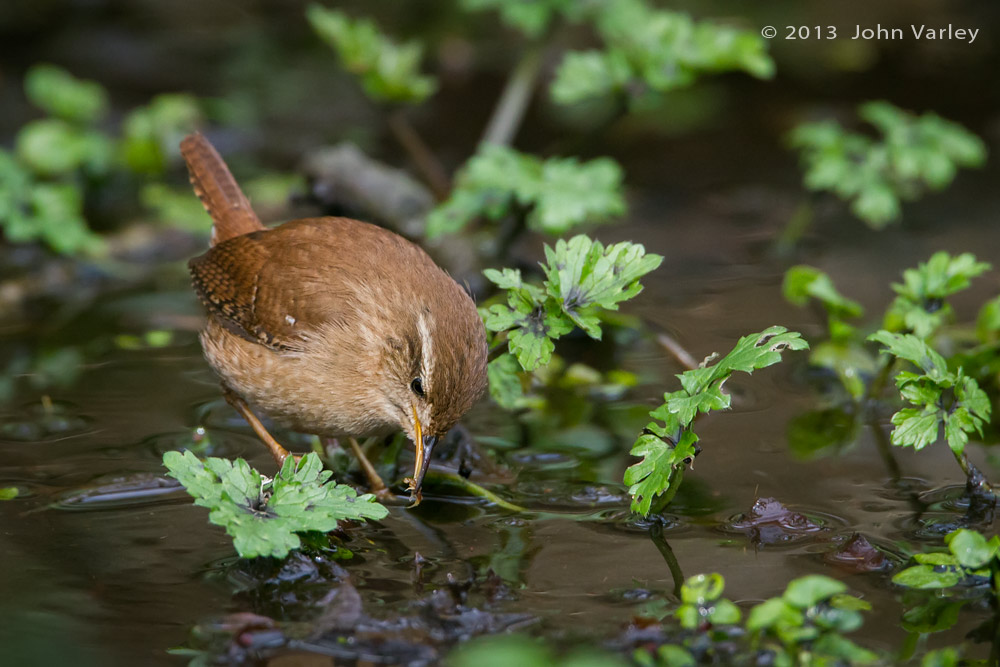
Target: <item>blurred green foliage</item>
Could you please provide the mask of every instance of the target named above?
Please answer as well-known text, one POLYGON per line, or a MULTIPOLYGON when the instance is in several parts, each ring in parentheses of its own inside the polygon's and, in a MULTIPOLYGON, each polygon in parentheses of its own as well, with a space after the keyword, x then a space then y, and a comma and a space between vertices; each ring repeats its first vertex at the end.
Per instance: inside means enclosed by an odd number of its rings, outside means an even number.
POLYGON ((503 146, 484 144, 459 172, 451 196, 428 215, 426 233, 431 238, 464 230, 476 217, 495 221, 509 216, 522 217, 528 229, 559 236, 583 224, 605 222, 626 212, 622 184, 623 174, 620 166, 611 158, 600 158, 581 163, 573 158, 551 158, 544 160, 503 146))
POLYGON ((697 414, 730 407, 731 396, 723 390, 723 385, 735 371, 751 372, 780 362, 782 351, 808 349, 808 343, 796 332, 791 332, 780 326, 774 326, 762 332, 741 337, 732 350, 718 362, 678 374, 682 389, 664 395, 664 404, 649 413, 655 421, 649 423, 634 444, 630 454, 643 459, 625 470, 624 480, 633 498, 631 510, 643 515, 660 512, 672 498, 681 484, 684 468, 692 462, 697 453, 698 438, 692 427, 697 414))
POLYGON ((719 573, 689 577, 681 588, 681 603, 672 614, 682 631, 667 634, 667 640, 655 650, 640 648, 633 655, 634 662, 643 667, 693 666, 700 664, 765 664, 789 667, 796 665, 862 665, 880 663, 883 657, 856 644, 845 636, 863 626, 862 611, 870 610, 869 603, 846 593, 847 585, 823 575, 808 575, 791 581, 782 595, 765 600, 750 609, 744 621, 740 608, 722 596, 725 586, 723 577, 719 573))
POLYGON ((372 21, 365 19, 352 20, 341 11, 328 9, 314 3, 307 8, 306 16, 314 31, 336 51, 345 69, 359 77, 365 92, 375 100, 396 103, 420 103, 435 91, 437 84, 433 78, 419 74, 423 48, 419 43, 413 42, 397 45, 381 33, 372 21))
POLYGON ((116 137, 104 129, 108 112, 108 95, 97 82, 79 80, 64 70, 53 65, 41 64, 30 68, 24 80, 25 94, 31 102, 52 116, 28 122, 17 133, 14 154, 0 149, 0 225, 7 240, 14 243, 42 241, 59 254, 99 254, 103 247, 102 239, 89 228, 84 212, 89 194, 102 185, 114 171, 121 170, 146 177, 161 176, 172 161, 167 156, 176 154, 176 146, 182 136, 196 128, 203 121, 197 101, 189 95, 172 94, 155 97, 148 106, 133 110, 124 118, 121 137, 116 137))
POLYGON ((839 293, 827 275, 813 267, 796 266, 786 272, 784 287, 786 299, 799 306, 815 302, 826 314, 829 339, 815 345, 809 361, 814 365, 834 372, 851 402, 815 414, 801 423, 825 424, 828 428, 812 434, 797 426, 788 436, 794 449, 808 450, 806 443, 840 442, 858 432, 851 424, 866 412, 859 409, 865 399, 878 399, 884 382, 892 376, 902 398, 913 406, 900 409, 891 417, 894 428, 890 437, 892 445, 922 449, 944 436, 967 476, 971 473, 964 452, 970 434, 983 435, 983 427, 990 422, 993 400, 984 388, 995 391, 1000 359, 1000 347, 996 343, 997 298, 983 304, 974 327, 949 327, 956 317, 948 298, 970 286, 972 280, 992 268, 968 252, 954 256, 943 251, 903 273, 903 282, 891 285, 897 295, 884 316, 881 329, 867 337, 843 319, 861 317, 862 307, 839 293), (868 343, 880 342, 887 354, 878 362, 868 343), (917 367, 920 372, 898 369, 902 361, 917 367), (834 418, 831 411, 840 410, 844 418, 834 418), (946 357, 937 350, 948 350, 946 357))
POLYGON ((552 98, 559 103, 570 104, 610 97, 620 99, 626 108, 662 103, 662 94, 692 84, 703 74, 740 70, 759 78, 771 78, 774 73, 774 63, 766 52, 767 44, 755 30, 743 30, 707 21, 696 21, 686 14, 652 7, 642 0, 613 0, 602 3, 593 3, 588 10, 575 9, 576 17, 591 21, 604 42, 605 50, 569 51, 561 62, 551 89, 552 98))
POLYGON ((916 200, 927 190, 941 190, 952 182, 959 168, 980 167, 986 160, 986 148, 981 140, 961 126, 931 113, 916 116, 883 101, 863 103, 858 109, 859 117, 876 128, 881 136, 877 139, 848 131, 835 121, 802 123, 789 134, 789 145, 799 150, 805 171, 804 184, 811 191, 830 191, 851 204, 851 211, 870 226, 879 229, 901 218, 901 202, 916 200))

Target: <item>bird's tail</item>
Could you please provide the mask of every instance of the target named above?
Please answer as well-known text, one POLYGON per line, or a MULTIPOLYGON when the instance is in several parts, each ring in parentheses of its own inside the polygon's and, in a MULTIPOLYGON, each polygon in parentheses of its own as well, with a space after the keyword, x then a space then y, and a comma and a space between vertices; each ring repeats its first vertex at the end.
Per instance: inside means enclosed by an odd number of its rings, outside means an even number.
POLYGON ((209 141, 198 132, 184 138, 180 145, 181 153, 188 167, 191 182, 198 197, 213 220, 211 242, 213 246, 230 238, 265 229, 222 158, 209 141))

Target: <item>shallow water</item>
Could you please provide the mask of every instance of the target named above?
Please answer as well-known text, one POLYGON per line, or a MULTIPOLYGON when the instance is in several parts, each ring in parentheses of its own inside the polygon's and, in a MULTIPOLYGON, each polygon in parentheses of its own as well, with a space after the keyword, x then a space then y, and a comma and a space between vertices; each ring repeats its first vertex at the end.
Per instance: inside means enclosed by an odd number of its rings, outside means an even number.
MULTIPOLYGON (((0 639, 10 664, 179 664, 165 649, 185 643, 194 625, 248 610, 290 621, 315 616, 317 598, 342 585, 337 578, 313 580, 310 586, 267 583, 235 559, 229 540, 183 493, 158 480, 162 451, 190 444, 194 430, 202 426, 219 454, 247 456, 265 472, 273 466, 246 426, 224 405, 192 331, 182 331, 163 349, 107 351, 89 365, 73 387, 50 392, 53 404, 46 409, 38 395, 27 395, 2 413, 0 485, 18 485, 24 496, 0 505, 5 547, 0 553, 4 616, 0 639)), ((428 651, 408 657, 434 660, 455 640, 482 631, 521 628, 565 643, 613 641, 633 619, 673 602, 674 579, 647 526, 629 517, 622 481, 630 439, 574 449, 571 437, 553 449, 499 449, 498 458, 513 470, 511 483, 484 476, 480 481, 532 512, 516 516, 464 497, 428 495, 419 510, 396 508, 378 525, 349 528, 341 539, 355 557, 340 562, 358 593, 371 636, 407 637, 428 651), (426 611, 434 590, 448 590, 450 581, 476 580, 467 600, 479 620, 426 611)), ((663 533, 684 576, 715 571, 726 576, 727 596, 745 605, 779 593, 796 576, 818 572, 840 578, 876 608, 854 638, 870 648, 893 650, 902 642, 901 607, 886 571, 855 575, 823 558, 858 531, 899 564, 902 545, 921 542, 912 494, 927 494, 935 503, 921 519, 956 518, 961 473, 943 444, 920 453, 894 452, 902 477, 893 481, 868 427, 838 455, 802 462, 788 453, 788 422, 820 401, 804 380, 805 356, 790 355, 787 363, 730 381, 735 407, 698 423, 703 451, 670 509, 663 533), (767 495, 816 522, 818 529, 758 542, 727 524, 767 495)), ((636 239, 668 258, 631 311, 674 333, 697 357, 730 347, 736 336, 777 323, 809 333, 818 330, 808 316, 780 300, 781 262, 762 253, 761 231, 770 221, 736 225, 698 202, 668 209, 672 217, 699 219, 698 227, 672 227, 669 233, 649 218, 601 236, 636 239)), ((996 241, 996 232, 970 215, 965 225, 865 236, 865 244, 834 242, 808 260, 830 272, 843 290, 876 312, 889 301, 888 281, 935 249, 978 250, 996 241)), ((168 311, 180 317, 196 311, 193 295, 178 291, 108 297, 70 323, 77 331, 112 331, 125 311, 136 328, 168 311)), ((672 388, 676 367, 651 340, 632 347, 624 366, 641 374, 640 401, 672 388)), ((512 419, 483 403, 465 420, 473 435, 498 436, 512 419)), ((931 637, 932 646, 958 640, 982 618, 965 611, 954 631, 931 637)), ((994 478, 1000 473, 976 446, 972 459, 994 478)), ((996 286, 995 272, 977 285, 970 304, 996 286)), ((298 650, 331 651, 304 640, 298 650)), ((394 654, 382 643, 373 656, 394 654)))

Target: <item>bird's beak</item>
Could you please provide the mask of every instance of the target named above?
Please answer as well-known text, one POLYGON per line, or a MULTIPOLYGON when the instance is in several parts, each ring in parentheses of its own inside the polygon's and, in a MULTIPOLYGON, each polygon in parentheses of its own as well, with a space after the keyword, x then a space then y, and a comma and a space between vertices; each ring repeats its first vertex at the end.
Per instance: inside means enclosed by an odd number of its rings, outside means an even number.
POLYGON ((421 502, 421 488, 423 480, 429 467, 431 455, 438 439, 436 435, 423 435, 418 415, 414 406, 413 411, 416 455, 415 460, 414 477, 407 480, 414 507, 421 502))

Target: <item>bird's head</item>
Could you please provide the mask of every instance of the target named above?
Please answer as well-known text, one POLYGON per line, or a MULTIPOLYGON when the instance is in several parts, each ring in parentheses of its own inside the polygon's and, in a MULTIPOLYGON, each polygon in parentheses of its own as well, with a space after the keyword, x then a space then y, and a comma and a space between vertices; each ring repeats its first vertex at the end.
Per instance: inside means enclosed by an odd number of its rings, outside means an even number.
POLYGON ((382 357, 384 404, 391 414, 392 421, 414 442, 416 453, 413 477, 407 480, 413 499, 419 503, 421 486, 435 445, 479 399, 486 387, 487 344, 483 324, 470 297, 453 283, 455 289, 423 304, 414 304, 411 317, 397 319, 395 333, 386 339, 382 357))

